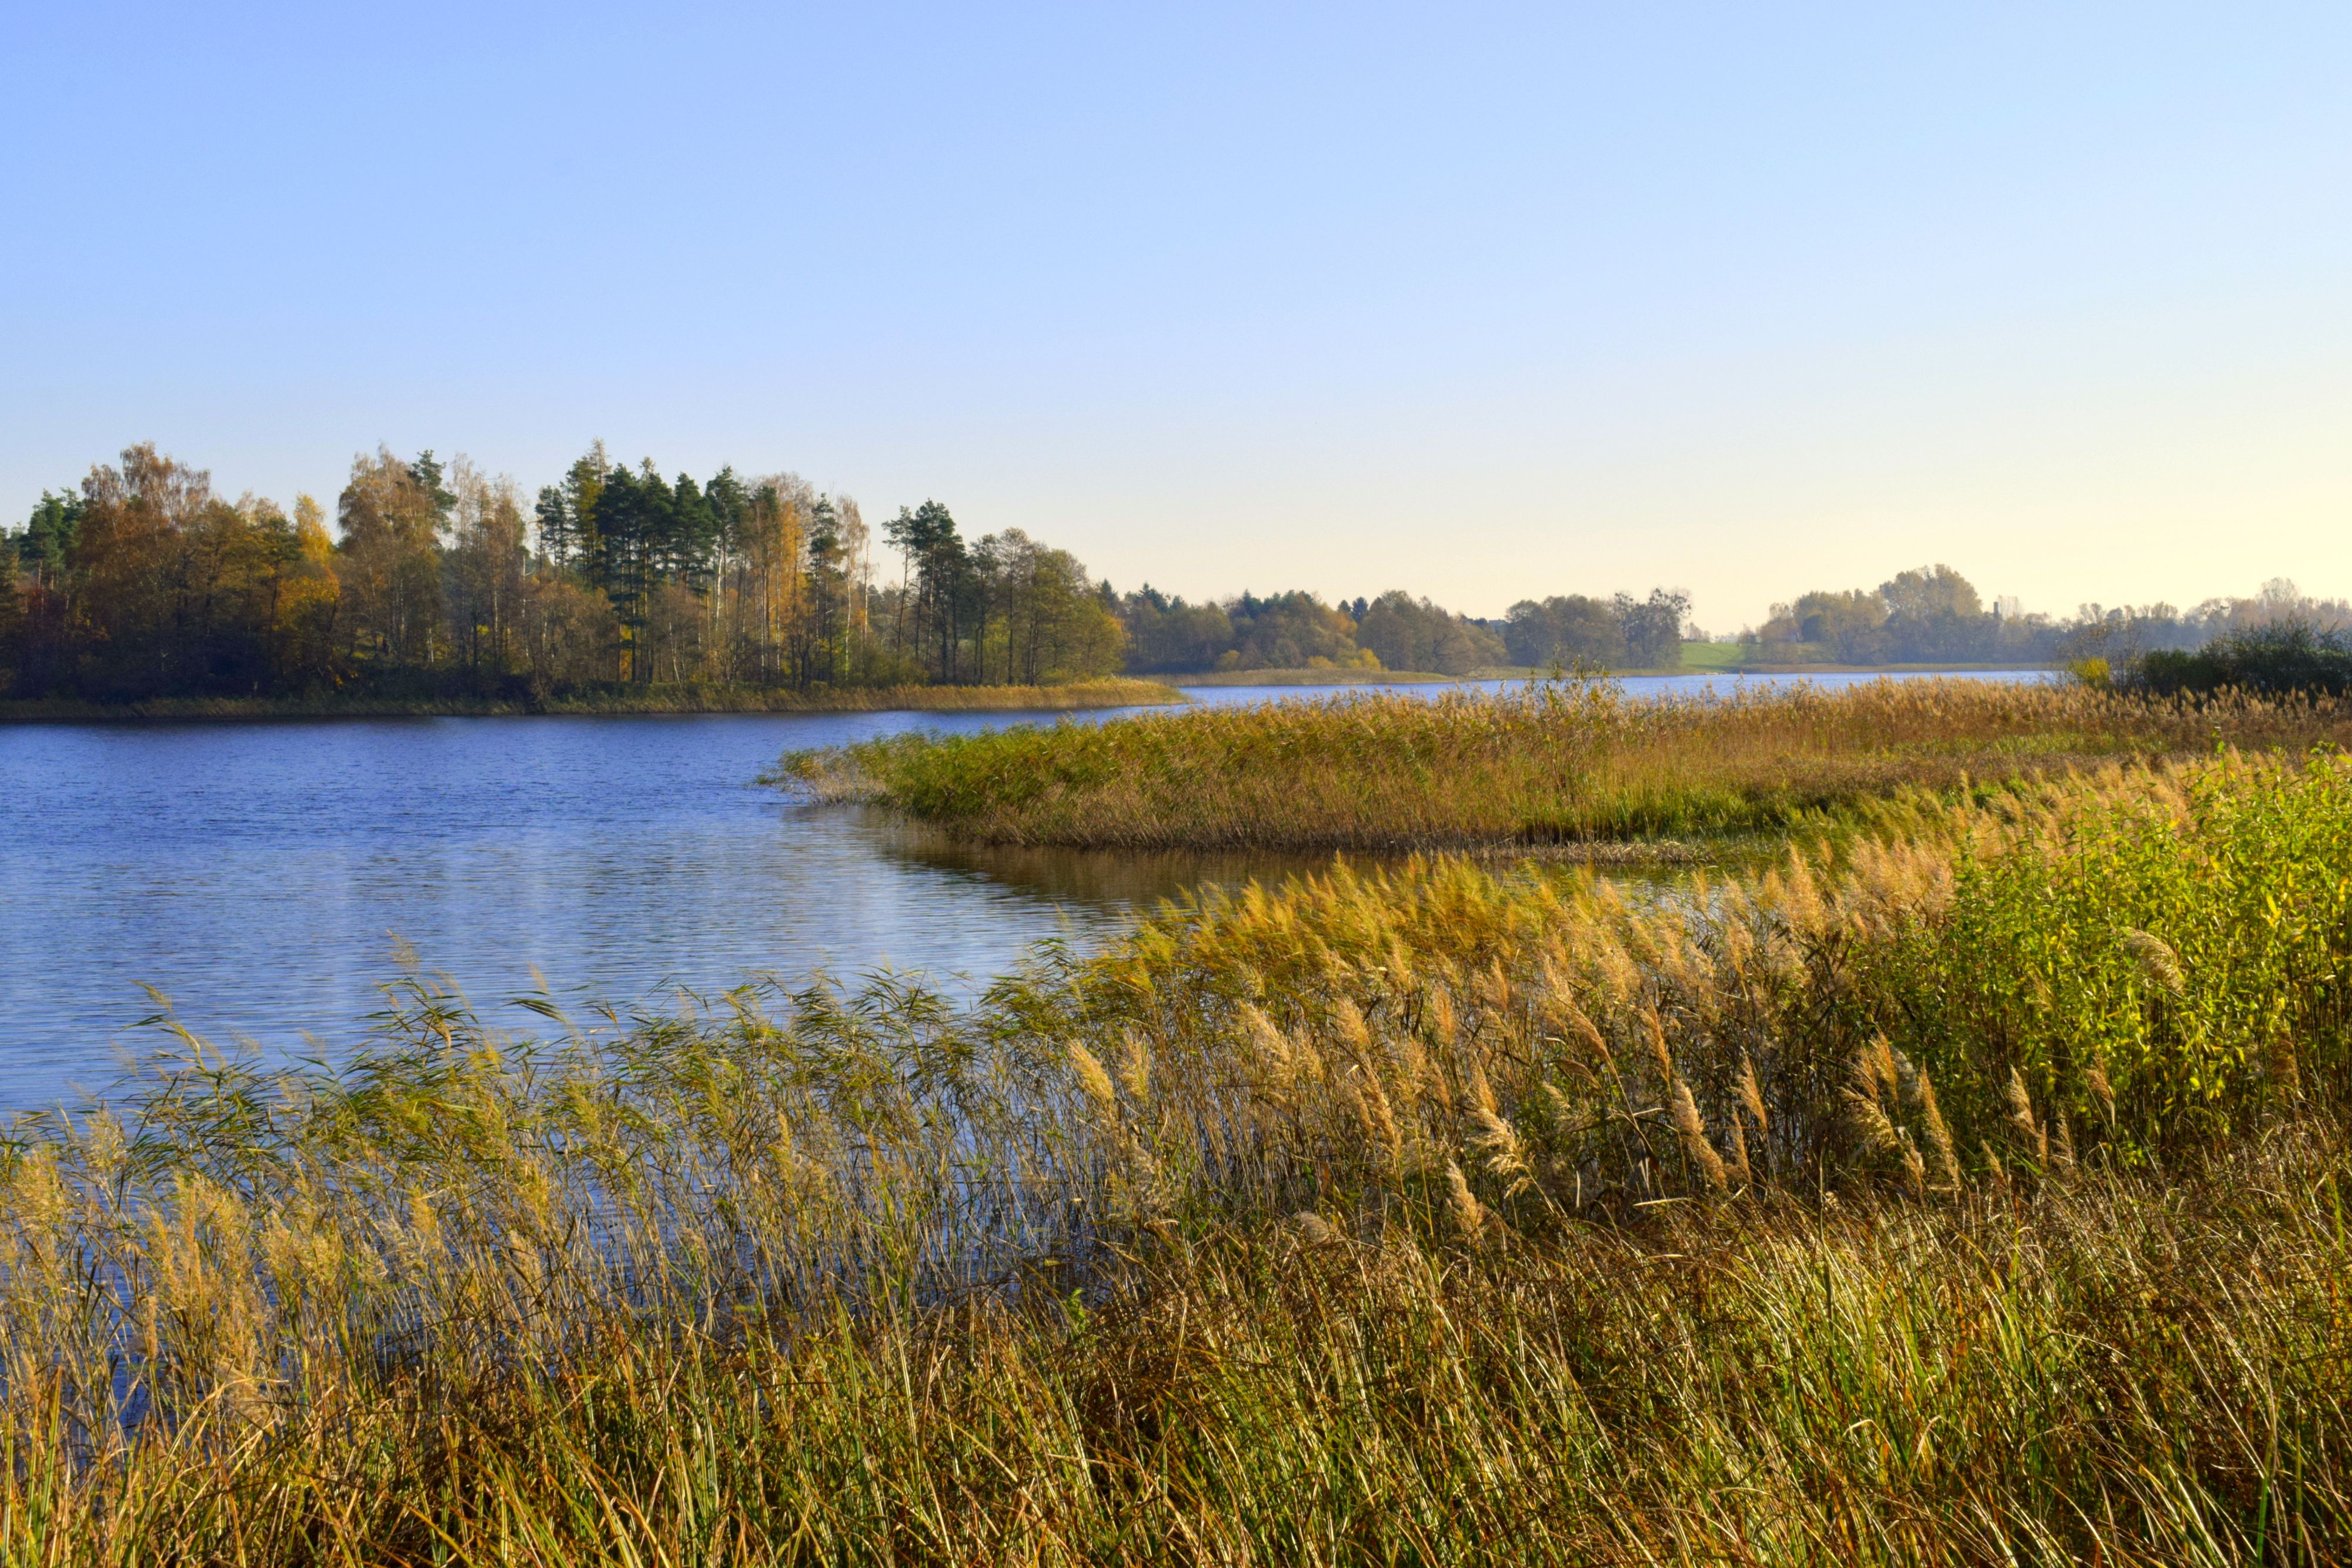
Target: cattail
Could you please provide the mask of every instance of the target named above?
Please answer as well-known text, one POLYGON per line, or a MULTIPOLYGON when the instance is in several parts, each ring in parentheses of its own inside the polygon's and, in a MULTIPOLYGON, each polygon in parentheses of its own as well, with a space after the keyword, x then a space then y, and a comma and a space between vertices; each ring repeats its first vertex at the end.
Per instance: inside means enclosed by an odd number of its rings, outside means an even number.
POLYGON ((2137 929, 2125 932, 2123 946, 2137 963, 2144 978, 2151 986, 2175 997, 2185 993, 2185 977, 2178 955, 2170 946, 2151 933, 2137 929))
POLYGON ((1721 1192, 1728 1186, 1725 1165, 1707 1139, 1704 1124, 1688 1085, 1677 1075, 1672 1079, 1672 1113, 1688 1161, 1697 1168, 1710 1191, 1721 1192))

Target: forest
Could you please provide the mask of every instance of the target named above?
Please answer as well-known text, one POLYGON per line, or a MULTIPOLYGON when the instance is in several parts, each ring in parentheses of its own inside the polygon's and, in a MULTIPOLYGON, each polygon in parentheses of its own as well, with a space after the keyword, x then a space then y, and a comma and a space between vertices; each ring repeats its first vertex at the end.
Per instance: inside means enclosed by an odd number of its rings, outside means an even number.
MULTIPOLYGON (((1401 591, 1333 605, 1303 590, 1195 605, 1147 587, 1121 595, 1071 556, 1015 528, 969 539, 947 507, 932 499, 872 527, 851 497, 825 494, 789 473, 747 478, 730 465, 704 479, 616 460, 598 443, 534 497, 465 460, 379 451, 357 456, 331 513, 306 494, 289 511, 264 498, 215 493, 207 473, 141 444, 65 490, 45 492, 23 527, 0 538, 0 561, 14 567, 0 596, 0 691, 14 698, 127 702, 173 696, 294 696, 342 690, 432 699, 699 684, 757 688, 1045 685, 1108 674, 1316 668, 1462 673, 1512 662, 1511 628, 1471 620, 1401 591)), ((1598 638, 1569 653, 1596 664, 1674 664, 1685 601, 1662 591, 1643 605, 1622 596, 1595 611, 1598 638)))
MULTIPOLYGON (((817 692, 908 686, 1048 686, 1096 677, 1307 669, 1468 674, 1487 670, 1660 670, 1681 666, 1691 606, 1679 591, 1522 600, 1496 620, 1471 618, 1402 591, 1333 603, 1304 590, 1193 603, 1146 585, 1121 594, 1069 553, 1013 528, 971 539, 936 499, 869 526, 856 502, 784 473, 748 477, 729 465, 703 479, 616 460, 599 441, 535 497, 460 458, 360 454, 332 509, 299 495, 289 513, 268 499, 215 493, 207 473, 141 444, 64 490, 45 492, 23 526, 0 538, 1 696, 106 703, 174 697, 303 697, 339 693, 431 700, 689 686, 817 692)), ((1948 565, 1903 571, 1875 589, 1808 591, 1738 638, 1747 664, 2128 662, 2286 618, 2326 631, 2352 625, 2352 607, 2308 600, 2278 580, 2252 599, 2210 600, 2193 610, 2086 606, 2064 622, 1983 598, 1948 565)))
POLYGON ((45 493, 14 545, 13 592, 0 593, 0 649, 11 695, 117 700, 186 695, 293 695, 343 688, 436 696, 701 682, 753 686, 1045 684, 1118 670, 1124 632, 1074 558, 1013 529, 968 541, 937 502, 888 519, 880 532, 905 569, 895 587, 877 581, 872 533, 851 498, 823 494, 789 474, 747 480, 726 467, 704 481, 613 461, 599 443, 529 503, 512 481, 426 452, 404 461, 385 449, 356 458, 330 526, 324 508, 304 495, 289 514, 268 500, 216 495, 206 474, 140 444, 67 493, 45 493))

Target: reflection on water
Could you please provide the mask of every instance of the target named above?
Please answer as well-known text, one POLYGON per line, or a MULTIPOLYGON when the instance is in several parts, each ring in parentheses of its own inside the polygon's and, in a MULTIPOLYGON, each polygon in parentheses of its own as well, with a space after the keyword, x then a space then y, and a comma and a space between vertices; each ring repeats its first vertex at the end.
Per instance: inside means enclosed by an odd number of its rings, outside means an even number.
POLYGON ((9 810, 0 861, 0 1106, 26 1106, 111 1077, 121 1051, 162 1043, 131 1026, 154 1009, 142 985, 157 987, 199 1035, 294 1050, 314 1030, 326 1050, 350 1040, 396 969, 395 938, 407 941, 426 970, 447 974, 494 1021, 523 1026, 530 1016, 499 1004, 546 978, 565 1000, 656 1001, 674 985, 716 993, 761 973, 795 981, 822 967, 847 977, 887 965, 963 989, 1013 966, 1039 939, 1108 932, 1120 917, 1106 904, 921 862, 751 782, 788 746, 832 744, 912 726, 977 728, 981 716, 836 715, 0 728, 0 796, 9 810))
MULTIPOLYGON (((501 1001, 548 982, 561 999, 658 1003, 673 986, 715 994, 761 974, 796 983, 819 968, 847 977, 889 966, 967 994, 1047 937, 1097 940, 1127 924, 1134 907, 1197 884, 1322 869, 1328 858, 972 850, 855 813, 798 806, 751 782, 782 752, 917 728, 962 732, 1022 719, 1015 714, 864 714, 587 718, 441 719, 223 725, 0 726, 0 1110, 40 1103, 112 1077, 122 1052, 162 1043, 132 1026, 155 1009, 142 985, 165 993, 188 1028, 218 1042, 247 1038, 267 1050, 333 1049, 361 1030, 404 938, 426 970, 448 975, 494 1022, 531 1022, 501 1001)), ((1219 704, 1314 696, 1312 688, 1219 688, 1201 695, 1219 704)))

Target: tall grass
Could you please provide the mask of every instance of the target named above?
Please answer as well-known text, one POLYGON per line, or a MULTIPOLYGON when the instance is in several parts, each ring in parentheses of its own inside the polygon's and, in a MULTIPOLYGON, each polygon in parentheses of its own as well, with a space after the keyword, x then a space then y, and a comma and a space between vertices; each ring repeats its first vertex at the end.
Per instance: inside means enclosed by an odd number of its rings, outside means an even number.
POLYGON ((968 1009, 901 982, 735 995, 659 1018, 600 1017, 509 1038, 419 977, 349 1061, 278 1071, 184 1046, 117 1107, 21 1124, 0 1193, 0 1552, 24 1561, 2329 1561, 2352 1546, 2346 1458, 2346 965, 2352 962, 2352 762, 2224 758, 2179 768, 2110 767, 1958 806, 1918 793, 1874 806, 1853 837, 1675 899, 1632 902, 1585 874, 1493 873, 1455 859, 1327 875, 1169 906, 1106 954, 1049 950, 968 1009))
POLYGON ((2226 743, 2250 748, 2352 740, 2352 706, 2329 698, 2139 697, 2068 685, 1919 680, 1635 701, 1610 683, 1538 683, 1500 696, 1454 693, 1433 701, 1391 694, 1144 716, 1114 726, 1025 727, 961 737, 907 736, 784 757, 773 778, 824 797, 872 800, 975 841, 1078 847, 1401 851, 1771 830, 1906 787, 1951 789, 1965 781, 2038 776, 2099 760, 2189 757, 2226 743))

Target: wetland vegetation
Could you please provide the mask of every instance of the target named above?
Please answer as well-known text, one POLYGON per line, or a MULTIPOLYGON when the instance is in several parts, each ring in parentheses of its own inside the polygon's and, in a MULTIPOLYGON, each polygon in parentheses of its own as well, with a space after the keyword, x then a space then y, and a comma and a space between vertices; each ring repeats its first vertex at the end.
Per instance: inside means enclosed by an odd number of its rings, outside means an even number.
MULTIPOLYGON (((2065 685, 1922 681, 1634 702, 1604 680, 1538 680, 1502 695, 1372 695, 867 742, 787 756, 780 782, 877 810, 942 864, 1109 850, 1147 883, 1182 855, 1289 871, 1164 902, 1099 947, 1049 942, 973 997, 894 974, 746 988, 633 1013, 526 997, 530 1030, 498 1028, 446 983, 410 971, 366 1036, 300 1061, 224 1052, 188 1034, 101 1100, 16 1120, 0 1141, 0 1559, 64 1564, 181 1563, 2330 1562, 2352 1550, 2343 1184, 2352 1174, 2352 711, 2325 680, 2246 681, 2222 642, 2219 678, 2160 684, 2152 653, 2065 685), (1538 853, 1717 858, 1661 893, 1538 853)), ((1046 623, 969 590, 1031 541, 961 541, 942 507, 894 524, 906 580, 854 619, 760 621, 755 553, 698 578, 667 555, 688 486, 591 464, 541 501, 539 556, 520 559, 515 497, 471 473, 363 457, 339 545, 145 452, 95 481, 64 552, 12 599, 14 648, 71 652, 47 701, 136 700, 201 716, 231 691, 173 674, 295 655, 349 661, 349 682, 273 686, 278 703, 665 704, 694 692, 772 706, 908 700, 903 679, 971 703, 1149 699, 1109 675, 1134 606, 1063 571, 1086 660, 1024 665, 1046 623), (593 610, 580 682, 535 685, 512 660, 558 601, 593 610), (521 596, 487 642, 468 560, 521 596), (76 614, 156 615, 144 641, 76 614), (887 662, 877 604, 906 630, 887 662)), ((1504 636, 1402 596, 1344 607, 1297 594, 1216 608, 1255 654, 1339 671, 1367 633, 1456 663, 1504 636)), ((744 518, 814 528, 822 497, 751 486, 744 518)), ((809 533, 758 591, 813 593, 809 533)), ((1609 608, 1669 641, 1682 609, 1654 599, 1609 608)), ((1206 637, 1212 618, 1171 600, 1152 611, 1206 637)), ((1558 640, 1590 607, 1536 604, 1558 640)))
MULTIPOLYGON (((544 1015, 533 1036, 498 1031, 420 975, 352 1056, 290 1070, 184 1047, 105 1106, 18 1124, 0 1196, 0 1552, 38 1562, 1500 1562, 2330 1561, 2352 1546, 2342 1204, 2352 925, 2352 764, 2324 749, 2148 761, 2116 758, 1938 790, 1902 779, 1851 809, 1843 836, 1668 900, 1629 900, 1589 873, 1419 859, 1178 901, 1100 953, 1050 947, 965 1008, 901 979, 719 997, 660 1017, 544 1015)), ((2123 725, 2212 722, 2206 709, 2124 709, 2066 692, 2042 713, 2123 725)), ((2220 714, 2252 737, 2292 716, 2243 705, 2220 714)))
POLYGON ((910 734, 784 757, 773 777, 818 797, 866 799, 972 841, 1128 849, 1179 847, 1388 852, 1498 846, 1620 844, 1631 840, 1783 832, 1907 788, 1960 791, 2120 759, 2180 758, 2221 746, 2302 749, 2352 741, 2352 707, 2330 696, 2217 695, 2158 697, 2065 684, 1914 679, 1823 690, 1809 687, 1635 700, 1607 681, 1540 681, 1505 694, 1351 695, 1321 701, 1181 710, 1097 727, 1026 727, 955 737, 910 734))

